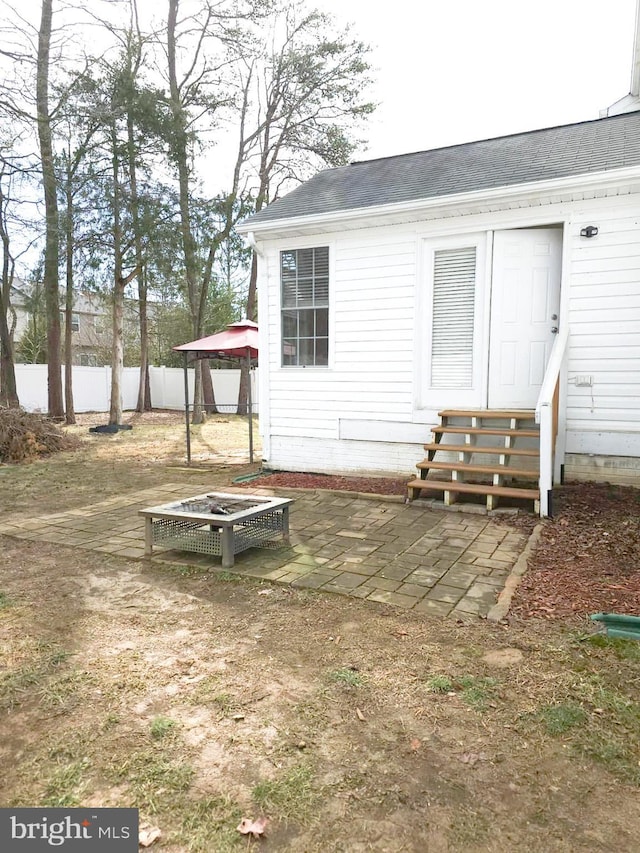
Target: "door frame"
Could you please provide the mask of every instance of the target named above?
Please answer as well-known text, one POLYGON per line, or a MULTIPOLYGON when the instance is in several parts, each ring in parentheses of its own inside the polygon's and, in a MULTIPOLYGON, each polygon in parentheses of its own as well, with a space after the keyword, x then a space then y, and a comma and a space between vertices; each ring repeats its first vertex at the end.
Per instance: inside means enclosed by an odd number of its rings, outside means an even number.
MULTIPOLYGON (((476 239, 482 239, 484 260, 478 270, 480 277, 477 305, 479 309, 476 344, 478 385, 475 389, 474 400, 469 402, 469 408, 488 408, 491 303, 494 236, 499 231, 555 227, 561 230, 562 239, 560 285, 560 325, 568 323, 570 267, 570 233, 573 221, 565 216, 538 218, 523 215, 532 211, 504 211, 495 215, 499 227, 459 222, 455 231, 449 223, 439 228, 430 223, 416 232, 416 257, 415 300, 413 394, 412 423, 434 423, 437 411, 450 405, 450 393, 445 394, 429 388, 425 380, 425 373, 429 360, 424 332, 424 323, 431 320, 432 253, 434 249, 473 244, 476 239)), ((566 370, 561 377, 557 448, 564 452, 566 427, 566 370)))
POLYGON ((495 269, 494 263, 495 259, 495 236, 506 232, 551 230, 559 232, 560 246, 559 256, 558 307, 558 315, 557 324, 559 328, 563 322, 563 290, 565 255, 565 223, 555 223, 549 224, 532 226, 524 225, 516 227, 496 229, 491 232, 490 242, 491 248, 491 260, 490 273, 488 281, 487 294, 488 303, 486 311, 486 364, 484 374, 485 381, 482 398, 486 409, 513 408, 517 410, 520 405, 507 406, 489 406, 489 399, 491 383, 492 323, 495 269))

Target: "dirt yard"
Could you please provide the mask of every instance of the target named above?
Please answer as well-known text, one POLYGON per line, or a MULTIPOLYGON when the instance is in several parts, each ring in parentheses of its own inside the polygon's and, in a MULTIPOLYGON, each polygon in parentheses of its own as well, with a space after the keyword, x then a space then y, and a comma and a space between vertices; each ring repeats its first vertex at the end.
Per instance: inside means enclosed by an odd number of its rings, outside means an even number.
MULTIPOLYGON (((550 545, 560 572, 587 559, 560 549, 576 549, 560 519, 548 524, 521 599, 506 624, 459 623, 343 597, 243 581, 231 573, 150 561, 132 561, 67 547, 0 537, 0 805, 138 806, 142 822, 163 832, 152 848, 173 853, 223 853, 253 849, 315 853, 494 851, 636 851, 640 834, 640 644, 596 637, 583 611, 545 613, 535 602, 535 571, 550 571, 550 545), (255 841, 236 831, 241 818, 268 817, 265 837, 255 841)), ((185 470, 182 426, 176 418, 150 424, 139 418, 132 431, 112 436, 89 436, 86 423, 71 430, 83 438, 82 449, 29 464, 0 467, 0 512, 4 518, 23 511, 35 514, 85 506, 91 501, 168 482, 201 482, 205 463, 212 486, 220 487, 252 469, 246 463, 246 422, 224 415, 195 430, 195 470, 185 470)), ((626 495, 619 509, 621 530, 636 523, 626 495)), ((590 545, 582 542, 579 554, 595 553, 607 530, 600 526, 590 545)), ((577 503, 576 495, 567 494, 565 514, 577 503)), ((588 507, 578 501, 581 517, 588 519, 588 507)))

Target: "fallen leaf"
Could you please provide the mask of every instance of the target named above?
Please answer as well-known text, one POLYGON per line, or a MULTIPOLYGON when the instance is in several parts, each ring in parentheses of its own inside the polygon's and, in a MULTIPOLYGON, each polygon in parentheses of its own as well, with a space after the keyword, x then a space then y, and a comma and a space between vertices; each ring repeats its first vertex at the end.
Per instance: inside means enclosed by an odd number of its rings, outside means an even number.
POLYGON ((361 710, 358 708, 356 708, 356 714, 359 720, 364 722, 366 718, 365 717, 361 710))
POLYGON ((254 820, 243 818, 237 828, 240 833, 246 835, 251 835, 255 838, 259 838, 263 835, 268 824, 268 818, 264 817, 261 817, 254 820))
POLYGON ((413 738, 410 743, 410 746, 413 751, 418 751, 421 747, 421 742, 418 738, 413 738))
POLYGON ((153 844, 156 840, 160 839, 162 834, 160 829, 156 827, 148 829, 143 829, 139 831, 139 845, 146 848, 153 844))
POLYGON ((263 589, 258 591, 258 595, 260 595, 264 596, 272 594, 272 590, 268 589, 263 589))

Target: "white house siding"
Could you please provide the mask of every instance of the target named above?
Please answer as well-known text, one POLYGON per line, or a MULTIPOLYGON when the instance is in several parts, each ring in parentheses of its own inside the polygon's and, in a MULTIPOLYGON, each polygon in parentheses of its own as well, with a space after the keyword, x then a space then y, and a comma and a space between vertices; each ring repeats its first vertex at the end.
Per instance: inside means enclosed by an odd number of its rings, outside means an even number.
POLYGON ((586 202, 576 206, 573 217, 574 225, 569 229, 570 283, 567 312, 571 332, 567 376, 567 471, 570 476, 594 477, 600 479, 633 479, 634 464, 629 462, 629 457, 640 457, 640 199, 636 196, 586 202), (598 226, 598 235, 590 240, 579 236, 580 228, 587 224, 598 226), (591 380, 591 385, 575 384, 584 378, 591 380), (623 457, 616 462, 612 457, 623 457))
MULTIPOLYGON (((582 191, 555 200, 538 196, 496 209, 462 215, 450 211, 440 218, 354 229, 262 242, 260 323, 267 323, 269 374, 261 400, 267 464, 274 469, 329 471, 410 472, 419 458, 440 404, 436 399, 418 411, 415 379, 417 370, 414 334, 425 319, 416 316, 416 286, 423 278, 420 261, 423 242, 459 234, 488 233, 500 229, 565 224, 565 241, 560 322, 571 327, 564 396, 568 474, 584 476, 598 464, 610 480, 618 468, 626 481, 634 465, 628 458, 640 456, 640 194, 584 199, 582 191), (280 309, 279 254, 280 250, 325 245, 330 246, 330 363, 328 368, 282 368, 280 356, 280 309), (580 236, 580 228, 596 224, 600 233, 590 240, 580 236), (590 375, 592 386, 575 385, 575 378, 590 375), (625 457, 617 465, 611 457, 625 457)), ((486 348, 489 312, 485 310, 482 322, 487 326, 477 339, 486 348)))
POLYGON ((416 265, 416 229, 398 227, 389 229, 368 229, 356 232, 326 234, 311 241, 296 238, 265 247, 264 260, 268 267, 269 407, 268 426, 269 466, 296 470, 361 470, 380 471, 409 470, 415 462, 415 445, 381 442, 340 440, 340 421, 388 421, 392 430, 396 422, 411 423, 413 402, 413 350, 416 265), (328 245, 330 250, 330 350, 328 367, 281 368, 280 341, 279 255, 282 249, 328 245))

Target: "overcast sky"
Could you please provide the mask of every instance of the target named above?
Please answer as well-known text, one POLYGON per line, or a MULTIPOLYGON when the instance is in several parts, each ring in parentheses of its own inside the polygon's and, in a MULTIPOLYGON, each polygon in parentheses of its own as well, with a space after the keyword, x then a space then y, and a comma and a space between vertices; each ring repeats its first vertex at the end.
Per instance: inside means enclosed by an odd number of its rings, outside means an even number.
POLYGON ((629 92, 636 0, 517 0, 348 0, 316 0, 316 4, 343 21, 352 21, 354 34, 374 47, 373 59, 378 83, 375 96, 380 105, 369 126, 369 147, 358 159, 368 159, 596 118, 601 110, 629 92))

